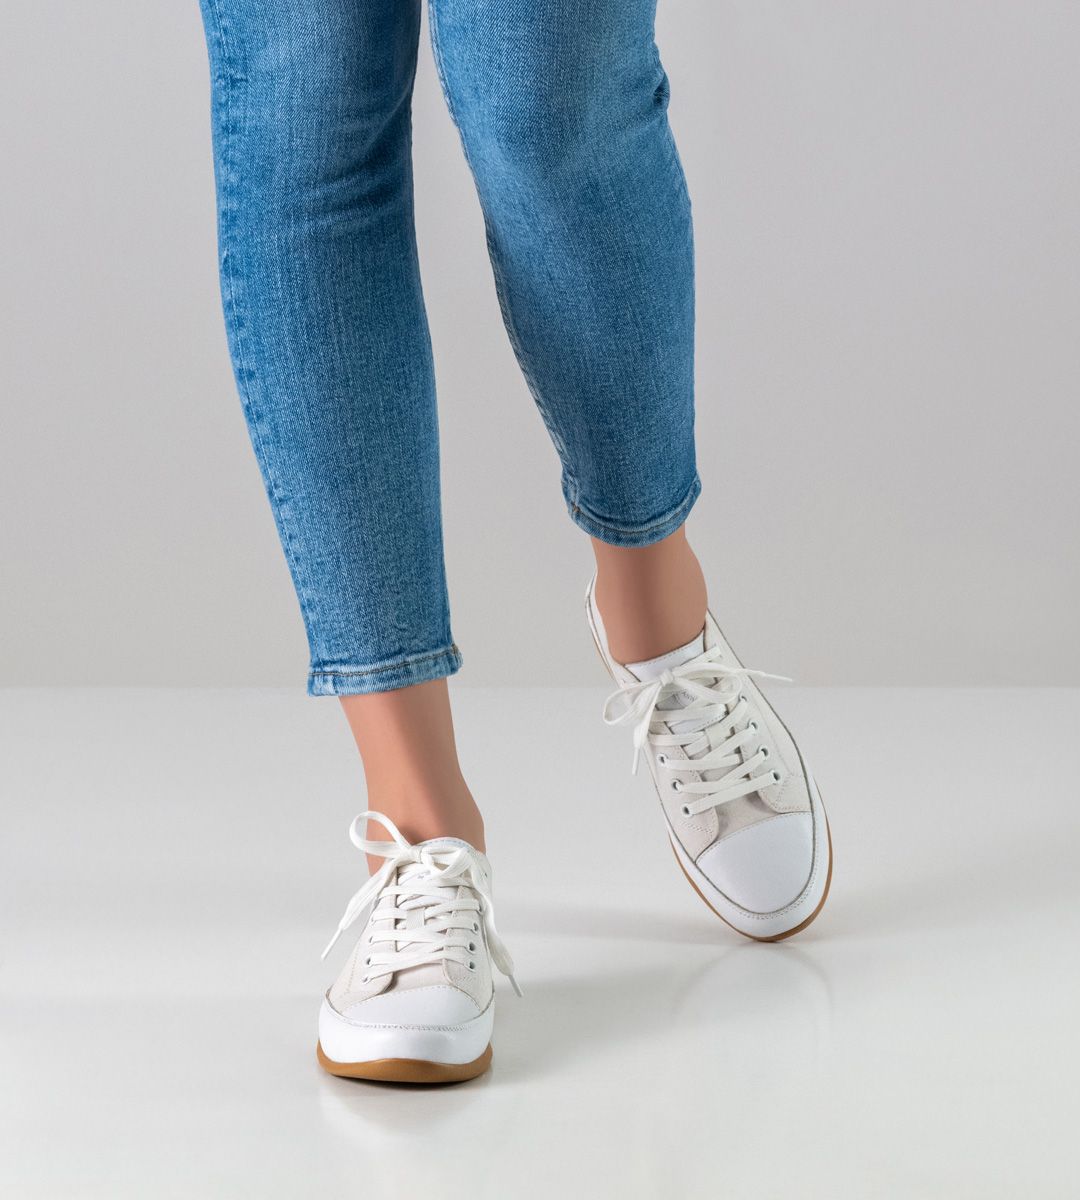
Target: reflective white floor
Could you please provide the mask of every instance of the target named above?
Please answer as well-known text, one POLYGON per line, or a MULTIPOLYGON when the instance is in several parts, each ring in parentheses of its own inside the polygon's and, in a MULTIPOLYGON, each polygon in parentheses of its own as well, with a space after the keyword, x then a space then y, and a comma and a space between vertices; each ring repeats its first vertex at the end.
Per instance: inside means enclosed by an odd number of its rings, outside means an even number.
POLYGON ((313 1061, 317 999, 337 968, 317 956, 364 867, 343 832, 363 799, 348 737, 334 704, 278 692, 1 692, 2 832, 0 880, 0 1195, 15 1197, 306 1197, 321 1193, 485 1198, 576 1197, 1061 1197, 1077 1195, 1074 1142, 1080 1103, 1078 691, 795 691, 775 694, 811 756, 831 817, 836 859, 832 896, 818 922, 799 939, 775 947, 745 943, 708 913, 677 871, 645 781, 630 779, 627 742, 598 724, 599 692, 457 690, 465 765, 486 808, 502 930, 516 957, 526 998, 500 990, 493 1071, 455 1088, 419 1090, 330 1079, 313 1061))

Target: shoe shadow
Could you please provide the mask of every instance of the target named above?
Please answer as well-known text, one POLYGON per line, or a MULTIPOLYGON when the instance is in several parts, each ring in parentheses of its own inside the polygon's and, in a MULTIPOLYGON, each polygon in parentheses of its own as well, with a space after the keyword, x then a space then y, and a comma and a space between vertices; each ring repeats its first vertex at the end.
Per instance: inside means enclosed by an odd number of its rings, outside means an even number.
POLYGON ((568 905, 561 904, 554 911, 550 903, 508 902, 502 908, 504 923, 515 933, 550 937, 556 930, 560 937, 630 940, 634 942, 717 946, 740 936, 709 914, 700 901, 696 901, 702 912, 696 915, 691 907, 688 915, 636 911, 594 904, 568 905))
POLYGON ((583 974, 525 981, 525 998, 519 1005, 508 998, 500 1004, 493 1073, 496 1081, 522 1081, 595 1059, 618 1058, 642 1049, 662 1057, 683 1045, 722 1059, 725 1045, 741 1045, 774 1036, 778 1026, 790 1031, 796 1055, 808 1053, 816 1060, 825 1055, 830 1041, 833 1006, 832 989, 823 968, 810 956, 793 948, 746 942, 731 946, 693 966, 681 968, 657 962, 655 953, 647 944, 634 957, 640 961, 611 972, 583 974))
MULTIPOLYGON (((583 1065, 588 1079, 605 1080, 631 1056, 654 1074, 679 1074, 707 1063, 707 1070, 723 1072, 744 1059, 747 1047, 769 1045, 776 1049, 777 1030, 783 1031, 782 1057, 788 1072, 815 1071, 828 1055, 831 1040, 833 997, 827 974, 812 956, 793 947, 739 942, 684 968, 658 961, 655 942, 640 938, 636 951, 629 929, 649 928, 639 914, 625 913, 616 924, 625 943, 624 965, 610 972, 584 962, 580 973, 524 980, 525 997, 519 1001, 500 985, 492 1070, 475 1080, 446 1087, 423 1088, 320 1077, 320 1107, 329 1130, 369 1153, 379 1145, 395 1146, 410 1136, 419 1123, 451 1129, 481 1124, 498 1126, 503 1105, 491 1105, 492 1091, 553 1076, 580 1079, 583 1065)), ((566 930, 572 910, 548 910, 548 924, 566 930)))

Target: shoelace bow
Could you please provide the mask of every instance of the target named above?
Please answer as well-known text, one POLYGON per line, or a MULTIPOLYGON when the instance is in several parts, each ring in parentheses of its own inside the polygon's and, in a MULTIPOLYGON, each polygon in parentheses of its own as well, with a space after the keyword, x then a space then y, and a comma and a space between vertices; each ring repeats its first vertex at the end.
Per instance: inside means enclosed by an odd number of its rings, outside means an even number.
POLYGON ((739 688, 743 680, 752 677, 792 682, 788 677, 719 662, 722 650, 713 646, 689 662, 664 671, 657 679, 626 685, 610 695, 604 704, 603 719, 610 726, 633 724, 633 774, 637 772, 642 751, 650 740, 653 745, 685 748, 704 736, 705 730, 720 725, 721 743, 698 757, 669 759, 661 753, 656 761, 672 771, 697 772, 731 768, 718 779, 695 782, 675 781, 676 790, 701 797, 683 804, 685 815, 695 815, 779 782, 778 772, 764 768, 769 753, 762 745, 752 752, 749 747, 761 737, 755 723, 749 719, 749 703, 739 688), (661 701, 682 692, 691 699, 675 708, 659 709, 661 701), (663 723, 693 722, 693 728, 682 732, 664 732, 663 723))
POLYGON ((321 955, 323 959, 369 906, 388 895, 395 897, 394 907, 379 915, 388 927, 371 931, 371 950, 365 960, 369 978, 375 978, 411 967, 450 959, 468 967, 477 948, 470 935, 478 934, 481 921, 494 965, 507 977, 517 995, 523 994, 513 974, 513 962, 495 927, 493 899, 477 852, 470 847, 439 849, 408 843, 393 822, 383 814, 369 810, 358 815, 348 828, 351 842, 365 854, 382 857, 387 861, 351 898, 333 936, 321 955), (371 841, 361 836, 361 827, 368 819, 377 821, 390 834, 392 841, 371 841), (469 887, 479 898, 447 898, 446 888, 469 887), (422 910, 422 924, 405 928, 408 913, 422 910), (422 869, 414 873, 406 869, 414 865, 422 869), (388 946, 384 951, 375 950, 374 946, 388 946))

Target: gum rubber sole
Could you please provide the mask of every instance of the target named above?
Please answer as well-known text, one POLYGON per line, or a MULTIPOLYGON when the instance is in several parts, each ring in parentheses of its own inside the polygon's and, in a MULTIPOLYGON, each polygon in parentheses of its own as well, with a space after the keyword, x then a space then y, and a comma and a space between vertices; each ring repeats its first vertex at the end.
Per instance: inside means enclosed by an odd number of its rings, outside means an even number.
POLYGON ((351 1063, 341 1063, 327 1058, 319 1042, 317 1046, 318 1063, 329 1073, 339 1077, 389 1082, 424 1084, 446 1084, 464 1081, 477 1077, 489 1068, 492 1057, 492 1048, 490 1044, 478 1058, 463 1064, 451 1064, 420 1060, 391 1058, 351 1063))
POLYGON ((730 928, 741 935, 755 941, 770 943, 782 941, 804 930, 813 922, 823 909, 830 891, 833 868, 833 855, 831 839, 831 831, 826 817, 825 823, 829 849, 829 866, 824 890, 821 899, 813 912, 799 924, 781 933, 766 937, 760 937, 747 933, 730 922, 709 902, 687 871, 677 852, 670 832, 669 838, 676 861, 691 887, 711 912, 730 928))

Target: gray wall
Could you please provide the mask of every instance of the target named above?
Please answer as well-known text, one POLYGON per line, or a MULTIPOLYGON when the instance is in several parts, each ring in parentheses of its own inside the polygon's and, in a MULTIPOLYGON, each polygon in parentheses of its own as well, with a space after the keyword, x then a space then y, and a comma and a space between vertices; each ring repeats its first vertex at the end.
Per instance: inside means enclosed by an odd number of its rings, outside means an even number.
MULTIPOLYGON (((1079 441, 1080 4, 1041 0, 925 2, 906 0, 661 0, 659 40, 673 83, 672 112, 695 202, 699 251, 699 425, 704 494, 691 524, 723 623, 751 662, 810 683, 1080 683, 1077 448, 1079 441)), ((205 59, 196 0, 5 0, 0 37, 2 311, 0 345, 3 430, 0 446, 0 681, 7 683, 302 683, 306 644, 231 384, 217 302, 205 59)), ((457 636, 468 660, 462 683, 599 682, 579 616, 588 548, 562 512, 555 461, 500 330, 475 199, 424 48, 416 106, 420 235, 441 385, 448 554, 457 636)))

